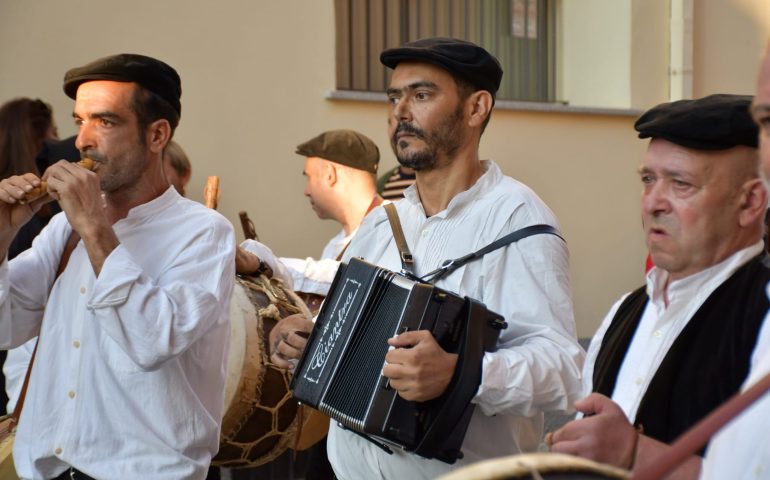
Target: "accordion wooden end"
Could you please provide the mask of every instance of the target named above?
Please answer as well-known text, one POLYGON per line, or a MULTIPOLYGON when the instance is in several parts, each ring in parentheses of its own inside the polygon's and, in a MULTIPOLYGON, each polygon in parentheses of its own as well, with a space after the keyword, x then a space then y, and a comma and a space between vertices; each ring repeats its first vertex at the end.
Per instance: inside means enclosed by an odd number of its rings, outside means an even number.
POLYGON ((292 379, 291 388, 296 399, 326 414, 346 428, 364 436, 384 448, 400 448, 428 458, 435 458, 451 464, 462 457, 461 447, 474 407, 471 403, 481 379, 481 363, 484 352, 494 350, 501 330, 507 326, 500 315, 490 311, 482 304, 467 297, 463 298, 427 283, 416 281, 353 257, 348 264, 341 264, 292 379), (388 339, 404 331, 429 330, 444 350, 459 355, 453 379, 444 394, 429 402, 411 402, 401 398, 382 374, 388 339))

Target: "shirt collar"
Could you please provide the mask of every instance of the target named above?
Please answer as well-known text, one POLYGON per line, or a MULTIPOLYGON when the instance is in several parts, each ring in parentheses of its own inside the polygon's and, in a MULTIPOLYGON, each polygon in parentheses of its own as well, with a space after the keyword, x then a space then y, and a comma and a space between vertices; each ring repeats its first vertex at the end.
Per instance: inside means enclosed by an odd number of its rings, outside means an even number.
MULTIPOLYGON (((490 191, 502 178, 502 173, 496 163, 490 160, 482 160, 481 165, 484 172, 480 178, 468 189, 455 195, 449 203, 446 209, 436 214, 435 217, 445 217, 449 215, 454 211, 460 209, 486 191, 490 191)), ((417 188, 417 184, 414 183, 404 191, 404 197, 409 203, 422 209, 422 206, 417 188)))
POLYGON ((702 292, 711 292, 720 285, 736 271, 750 260, 762 252, 764 244, 761 240, 756 243, 736 252, 721 262, 706 269, 681 279, 672 281, 666 291, 666 283, 669 276, 668 272, 655 266, 646 274, 647 293, 651 300, 656 303, 662 300, 664 292, 666 293, 670 304, 681 298, 691 298, 702 292))
POLYGON ((127 224, 130 225, 143 220, 169 207, 182 198, 173 186, 170 186, 164 193, 150 201, 130 209, 126 217, 118 221, 115 225, 127 224))

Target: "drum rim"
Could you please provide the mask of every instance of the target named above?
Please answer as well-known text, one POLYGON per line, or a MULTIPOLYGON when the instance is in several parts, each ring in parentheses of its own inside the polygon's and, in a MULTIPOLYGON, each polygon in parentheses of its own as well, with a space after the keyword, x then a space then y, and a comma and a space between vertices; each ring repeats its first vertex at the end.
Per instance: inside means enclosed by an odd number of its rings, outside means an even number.
POLYGON ((629 478, 630 473, 626 470, 575 456, 557 453, 538 452, 536 453, 519 454, 486 460, 471 464, 442 476, 437 480, 495 480, 512 476, 529 474, 533 471, 538 473, 565 472, 564 467, 580 472, 586 472, 602 474, 609 478, 624 479, 629 478))

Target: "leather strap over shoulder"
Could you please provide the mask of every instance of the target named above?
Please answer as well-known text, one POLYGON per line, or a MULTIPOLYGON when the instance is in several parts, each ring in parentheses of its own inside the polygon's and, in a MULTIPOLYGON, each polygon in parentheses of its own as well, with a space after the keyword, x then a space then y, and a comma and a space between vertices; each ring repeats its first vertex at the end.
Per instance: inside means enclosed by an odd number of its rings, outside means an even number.
POLYGON ((402 273, 411 278, 416 278, 414 271, 414 261, 407 244, 396 208, 393 203, 388 203, 383 205, 386 211, 398 250, 399 250, 400 258, 402 265, 402 273))

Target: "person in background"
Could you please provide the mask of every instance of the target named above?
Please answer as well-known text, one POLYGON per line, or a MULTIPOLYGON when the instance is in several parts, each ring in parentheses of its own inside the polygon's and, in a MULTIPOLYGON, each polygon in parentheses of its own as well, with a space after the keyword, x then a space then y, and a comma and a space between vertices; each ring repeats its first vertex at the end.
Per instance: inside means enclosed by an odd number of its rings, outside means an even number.
POLYGON ((179 144, 171 139, 164 152, 163 157, 163 165, 166 178, 170 184, 174 187, 181 196, 186 196, 185 187, 190 181, 192 170, 191 164, 186 154, 179 144))
MULTIPOLYGON (((51 107, 40 99, 18 98, 7 102, 0 107, 0 178, 29 173, 39 174, 49 165, 45 154, 48 150, 49 143, 57 140, 58 133, 51 107)), ((53 215, 59 211, 56 204, 49 204, 40 209, 30 221, 21 228, 9 247, 8 258, 11 259, 30 247, 33 239, 48 222, 53 215)), ((12 395, 6 395, 6 389, 12 392, 17 390, 15 383, 15 370, 11 367, 10 372, 0 375, 0 410, 5 412, 6 404, 12 395)), ((6 351, 0 352, 0 363, 5 365, 6 351)), ((23 346, 19 349, 34 349, 34 340, 30 346, 23 346)), ((7 411, 11 411, 16 401, 11 401, 7 411)))
MULTIPOLYGON (((641 210, 646 241, 654 265, 647 275, 646 284, 617 301, 592 339, 583 373, 584 389, 589 396, 575 405, 585 416, 554 432, 547 440, 554 452, 569 453, 625 468, 653 461, 656 452, 670 443, 738 391, 749 373, 751 355, 770 304, 766 292, 770 271, 762 240, 768 193, 760 175, 756 125, 749 114, 752 97, 738 95, 713 95, 699 99, 670 102, 653 107, 634 124, 641 138, 651 138, 639 171, 642 187, 641 210)), ((698 468, 699 462, 693 461, 681 467, 679 475, 698 468)))
POLYGON ((305 157, 303 171, 306 181, 304 193, 319 218, 336 220, 342 227, 340 232, 329 240, 318 259, 310 257, 304 258, 276 257, 269 247, 255 240, 245 240, 237 250, 237 272, 247 274, 258 270, 261 261, 269 266, 275 276, 282 279, 287 287, 300 293, 310 308, 316 312, 321 300, 327 293, 336 273, 341 257, 367 213, 383 202, 376 190, 376 174, 380 158, 378 146, 365 135, 355 131, 342 129, 324 132, 296 147, 296 153, 305 157))
POLYGON ((384 174, 378 179, 377 186, 377 190, 384 200, 395 201, 402 198, 405 190, 415 182, 415 172, 412 168, 406 167, 402 165, 398 165, 384 174))
MULTIPOLYGON (((48 145, 58 140, 58 131, 51 107, 40 99, 18 98, 3 104, 0 108, 0 178, 29 173, 39 174, 48 167, 48 145)), ((22 228, 11 244, 9 251, 9 259, 13 258, 31 245, 32 240, 58 210, 54 211, 51 206, 47 206, 39 211, 31 221, 22 228)))
POLYGON ((376 190, 376 175, 380 157, 378 148, 374 142, 361 133, 351 130, 333 130, 324 132, 297 146, 296 153, 305 157, 303 171, 306 181, 304 193, 319 219, 331 219, 339 223, 342 227, 339 233, 328 241, 318 260, 311 258, 302 259, 283 257, 278 258, 290 271, 295 291, 326 296, 342 255, 356 233, 361 222, 371 210, 383 202, 376 190))

